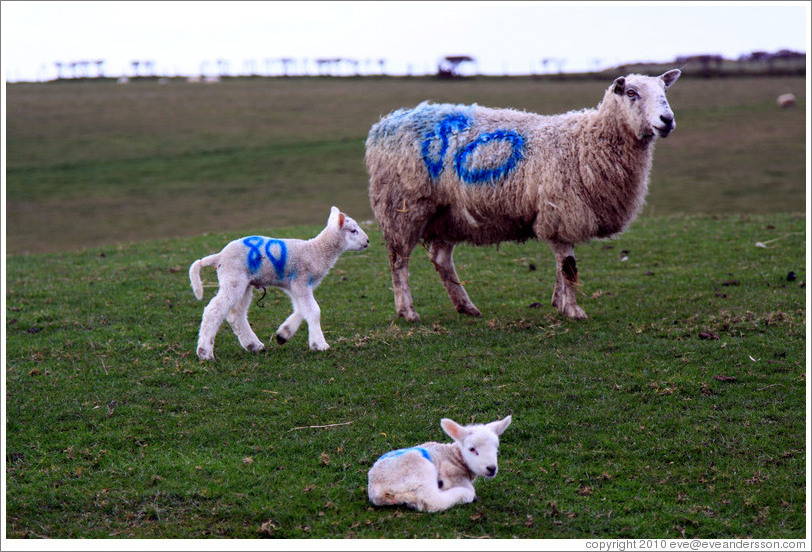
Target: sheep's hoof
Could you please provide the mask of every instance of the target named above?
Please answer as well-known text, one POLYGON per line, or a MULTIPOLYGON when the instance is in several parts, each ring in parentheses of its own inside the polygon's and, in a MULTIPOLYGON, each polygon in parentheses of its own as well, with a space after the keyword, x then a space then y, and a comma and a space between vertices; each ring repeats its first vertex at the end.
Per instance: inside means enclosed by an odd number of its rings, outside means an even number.
POLYGON ((276 340, 279 345, 284 345, 287 341, 288 339, 284 337, 280 334, 276 334, 276 340))
POLYGON ((589 318, 583 309, 576 305, 576 306, 572 307, 568 307, 563 314, 564 314, 569 318, 575 320, 583 320, 589 318))
POLYGON ((202 360, 212 360, 214 357, 213 352, 201 347, 199 347, 196 352, 197 352, 198 357, 202 360))
POLYGON ((412 310, 410 311, 406 311, 398 312, 398 316, 403 318, 409 322, 421 322, 420 316, 419 316, 416 311, 412 310))
POLYGON ((325 342, 321 343, 311 343, 310 345, 310 350, 325 351, 329 349, 330 349, 330 345, 325 342))
POLYGON ((467 315, 475 317, 481 317, 482 313, 473 305, 464 305, 456 307, 457 312, 467 315))
POLYGON ((250 344, 245 347, 247 351, 254 353, 260 352, 264 350, 265 346, 261 343, 257 344, 250 344))

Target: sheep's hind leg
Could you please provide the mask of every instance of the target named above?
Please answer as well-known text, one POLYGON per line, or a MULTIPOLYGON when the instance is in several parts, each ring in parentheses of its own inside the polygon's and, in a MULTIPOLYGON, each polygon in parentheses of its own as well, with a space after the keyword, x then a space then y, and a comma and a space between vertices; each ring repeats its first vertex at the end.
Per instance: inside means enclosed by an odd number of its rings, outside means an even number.
POLYGON ((242 347, 249 352, 260 352, 265 348, 262 342, 253 331, 247 319, 247 314, 253 295, 253 288, 248 285, 242 297, 235 307, 228 312, 227 320, 237 336, 242 347))
POLYGON ((214 358, 214 340, 220 326, 227 315, 237 304, 241 297, 246 284, 239 282, 221 282, 220 290, 204 309, 196 353, 201 360, 209 360, 214 358))
POLYGON ((430 256, 436 270, 456 310, 460 313, 475 316, 481 316, 481 313, 472 302, 459 279, 457 275, 453 261, 453 253, 455 245, 443 242, 435 241, 431 243, 430 256))
POLYGON ((573 319, 586 319, 587 315, 577 304, 576 294, 578 282, 576 262, 574 256, 574 244, 557 242, 550 244, 556 258, 556 282, 552 299, 552 305, 556 307, 559 313, 573 319))
POLYGON ((389 255, 393 286, 396 312, 400 316, 411 322, 419 322, 420 318, 414 307, 412 295, 410 290, 408 266, 410 254, 416 244, 416 242, 409 247, 402 249, 389 246, 389 255))

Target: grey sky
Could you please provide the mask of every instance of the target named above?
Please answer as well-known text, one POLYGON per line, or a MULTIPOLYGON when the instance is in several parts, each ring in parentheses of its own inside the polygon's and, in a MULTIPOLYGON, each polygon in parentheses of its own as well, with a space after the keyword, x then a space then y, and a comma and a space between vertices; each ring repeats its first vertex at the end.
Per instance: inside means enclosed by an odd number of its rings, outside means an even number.
POLYGON ((75 2, 2 1, 2 47, 3 73, 7 80, 42 80, 56 77, 56 61, 105 60, 105 74, 112 76, 133 74, 132 60, 152 60, 156 73, 172 76, 217 72, 217 60, 226 60, 232 75, 248 70, 251 59, 257 72, 282 71, 265 60, 287 57, 298 61, 293 70, 315 72, 314 58, 339 57, 359 59, 361 73, 379 69, 378 59, 386 59, 385 70, 391 74, 435 72, 439 57, 452 54, 468 54, 478 59, 477 71, 486 74, 542 72, 542 59, 551 59, 545 69, 572 71, 604 68, 635 61, 669 61, 680 55, 710 53, 732 58, 756 50, 776 51, 783 48, 805 51, 809 40, 809 2, 718 3, 628 2, 221 2, 75 2))

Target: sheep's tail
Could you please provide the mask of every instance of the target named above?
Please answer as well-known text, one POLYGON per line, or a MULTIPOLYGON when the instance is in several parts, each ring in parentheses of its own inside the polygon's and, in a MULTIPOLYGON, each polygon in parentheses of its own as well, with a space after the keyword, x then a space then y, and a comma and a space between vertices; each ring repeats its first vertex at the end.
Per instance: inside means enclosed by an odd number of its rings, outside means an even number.
POLYGON ((200 275, 200 268, 207 266, 212 266, 217 267, 219 263, 219 254, 214 254, 195 261, 191 264, 189 271, 189 275, 193 291, 197 299, 200 300, 203 298, 203 287, 200 275))

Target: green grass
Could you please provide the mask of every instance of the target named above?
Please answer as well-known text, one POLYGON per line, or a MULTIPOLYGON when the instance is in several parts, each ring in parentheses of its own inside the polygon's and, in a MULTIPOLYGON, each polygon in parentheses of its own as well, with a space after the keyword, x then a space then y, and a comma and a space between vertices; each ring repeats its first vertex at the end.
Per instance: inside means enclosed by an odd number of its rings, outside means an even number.
MULTIPOLYGON (((110 82, 65 82, 7 85, 7 252, 40 253, 166 237, 191 237, 215 230, 240 232, 247 228, 268 229, 315 223, 335 203, 358 220, 372 219, 363 156, 368 128, 391 110, 428 100, 510 107, 548 114, 597 105, 610 81, 477 78, 451 82, 420 78, 364 79, 293 78, 289 79, 230 79, 216 85, 146 81, 120 85, 110 82)), ((797 212, 805 201, 805 79, 796 77, 703 79, 683 77, 668 93, 676 115, 677 131, 657 145, 645 217, 687 213, 719 214, 797 212), (783 92, 793 92, 800 100, 796 109, 779 110, 774 99, 783 92)))
MULTIPOLYGON (((591 318, 581 322, 563 320, 549 306, 554 274, 552 255, 544 243, 504 244, 498 248, 458 247, 455 261, 469 293, 485 316, 475 319, 455 314, 429 261, 415 252, 411 269, 416 306, 424 322, 414 325, 395 319, 386 253, 379 232, 370 226, 371 247, 363 253, 345 253, 317 291, 329 352, 309 352, 304 327, 290 342, 255 355, 242 350, 227 326, 217 335, 215 362, 201 363, 193 353, 203 306, 190 292, 188 264, 242 234, 267 230, 269 224, 197 236, 88 247, 72 252, 6 256, 7 537, 134 538, 366 538, 491 537, 495 538, 700 537, 804 538, 806 529, 805 359, 805 218, 799 214, 644 217, 615 240, 592 242, 575 249, 583 286, 579 301, 591 318), (366 497, 366 473, 376 458, 390 449, 445 438, 438 421, 446 415, 462 422, 487 422, 509 414, 515 419, 502 438, 499 476, 477 482, 478 502, 428 516, 400 508, 372 508, 366 497)), ((261 306, 248 314, 256 333, 266 340, 290 311, 285 295, 270 289, 261 306)), ((314 235, 321 223, 275 230, 276 237, 314 235)), ((214 272, 206 269, 204 281, 215 283, 214 272)))

